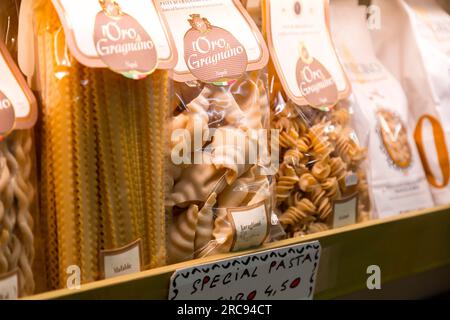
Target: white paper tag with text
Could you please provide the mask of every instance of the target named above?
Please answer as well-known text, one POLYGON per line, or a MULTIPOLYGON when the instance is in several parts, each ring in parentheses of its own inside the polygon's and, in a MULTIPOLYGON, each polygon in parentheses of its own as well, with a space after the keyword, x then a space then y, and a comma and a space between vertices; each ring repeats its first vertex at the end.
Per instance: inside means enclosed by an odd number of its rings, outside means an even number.
POLYGON ((255 254, 245 255, 208 264, 178 270, 171 276, 169 295, 169 299, 176 300, 304 300, 313 298, 316 278, 321 252, 321 245, 317 241, 270 250, 266 250, 255 254))
POLYGON ((113 250, 106 250, 101 252, 101 260, 102 266, 101 270, 103 273, 105 279, 134 273, 142 271, 141 270, 142 259, 141 254, 141 240, 138 240, 125 247, 113 250))
POLYGON ((13 271, 0 277, 0 300, 14 300, 18 299, 19 295, 18 277, 18 273, 17 271, 13 271))
POLYGON ((232 247, 234 252, 261 245, 269 234, 269 227, 268 216, 265 203, 263 202, 250 207, 236 208, 231 208, 227 210, 235 231, 235 235, 232 247))
POLYGON ((357 194, 352 197, 340 200, 335 201, 334 204, 333 227, 334 228, 342 227, 356 223, 356 219, 358 206, 358 198, 357 194))

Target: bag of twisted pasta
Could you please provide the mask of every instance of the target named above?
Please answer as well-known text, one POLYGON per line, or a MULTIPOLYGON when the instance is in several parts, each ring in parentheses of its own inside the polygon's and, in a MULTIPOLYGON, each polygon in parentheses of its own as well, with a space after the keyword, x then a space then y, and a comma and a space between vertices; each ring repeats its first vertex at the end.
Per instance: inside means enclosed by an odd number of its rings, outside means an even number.
POLYGON ((356 2, 352 5, 338 0, 332 4, 331 24, 333 32, 333 38, 339 55, 352 84, 354 101, 353 108, 358 116, 360 130, 370 128, 369 139, 368 156, 370 160, 370 165, 368 169, 369 187, 374 203, 374 214, 379 217, 385 217, 403 212, 432 207, 433 203, 423 169, 420 162, 420 158, 413 140, 413 135, 408 122, 409 116, 408 103, 401 87, 397 80, 388 72, 375 56, 366 19, 366 7, 358 6, 356 2))
POLYGON ((82 283, 125 274, 163 265, 167 262, 165 242, 166 228, 164 209, 164 157, 167 144, 164 126, 173 94, 167 70, 176 64, 176 53, 164 19, 161 15, 158 1, 137 0, 133 1, 121 0, 35 0, 33 8, 35 36, 37 80, 41 101, 41 121, 38 126, 40 171, 42 225, 46 228, 46 242, 48 285, 50 289, 76 285, 78 278, 82 283))
POLYGON ((37 216, 35 203, 36 198, 34 141, 31 129, 34 125, 37 117, 36 100, 27 85, 15 62, 17 51, 16 43, 18 18, 17 13, 19 1, 7 1, 0 2, 0 300, 7 299, 13 299, 34 293, 36 285, 33 269, 36 245, 35 220, 37 216))
POLYGON ((397 0, 375 2, 380 8, 383 19, 383 25, 381 29, 372 31, 372 37, 376 53, 379 58, 401 83, 408 97, 411 113, 415 128, 414 136, 435 203, 439 205, 450 203, 450 163, 449 158, 450 142, 450 15, 435 0, 397 0))
POLYGON ((293 1, 289 0, 267 0, 263 2, 264 20, 264 27, 271 55, 271 61, 269 68, 270 99, 272 115, 272 126, 280 131, 279 143, 280 169, 276 176, 276 209, 281 223, 290 236, 309 234, 369 219, 370 205, 367 181, 363 165, 366 155, 362 137, 356 135, 352 110, 346 100, 350 90, 350 85, 337 58, 328 29, 328 1, 306 0, 293 1))
POLYGON ((177 66, 172 71, 178 101, 173 105, 171 124, 171 151, 167 160, 171 167, 168 174, 166 204, 168 217, 172 220, 168 237, 169 258, 172 263, 218 253, 240 250, 261 245, 266 239, 270 230, 271 196, 271 182, 268 164, 268 104, 265 75, 263 70, 268 60, 268 53, 261 34, 238 0, 195 0, 191 1, 163 0, 161 6, 167 19, 180 56, 177 66))

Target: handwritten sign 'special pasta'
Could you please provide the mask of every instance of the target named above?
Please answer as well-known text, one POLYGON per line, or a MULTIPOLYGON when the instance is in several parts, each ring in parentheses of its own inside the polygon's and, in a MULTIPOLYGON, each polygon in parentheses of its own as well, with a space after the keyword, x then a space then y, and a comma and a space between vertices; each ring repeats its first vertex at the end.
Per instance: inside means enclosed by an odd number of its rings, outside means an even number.
POLYGON ((178 270, 172 275, 170 284, 169 299, 178 300, 216 299, 221 300, 263 300, 286 299, 312 299, 321 251, 321 247, 318 241, 264 251, 260 253, 240 256, 232 259, 222 260, 214 263, 178 270))

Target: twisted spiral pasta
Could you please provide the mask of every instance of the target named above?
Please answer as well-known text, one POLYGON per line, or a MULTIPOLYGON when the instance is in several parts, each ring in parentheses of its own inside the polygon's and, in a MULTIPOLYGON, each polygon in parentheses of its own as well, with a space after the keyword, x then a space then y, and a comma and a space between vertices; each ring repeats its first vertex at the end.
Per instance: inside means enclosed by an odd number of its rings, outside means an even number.
POLYGON ((311 201, 304 197, 301 201, 297 202, 295 206, 290 207, 281 215, 279 219, 281 224, 286 228, 292 228, 299 224, 306 218, 312 215, 316 212, 317 208, 311 201))

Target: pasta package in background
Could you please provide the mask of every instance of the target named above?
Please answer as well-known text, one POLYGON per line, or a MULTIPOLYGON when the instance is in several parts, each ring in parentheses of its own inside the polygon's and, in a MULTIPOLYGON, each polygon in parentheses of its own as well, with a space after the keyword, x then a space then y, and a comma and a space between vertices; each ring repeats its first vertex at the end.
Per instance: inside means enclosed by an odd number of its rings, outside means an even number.
POLYGON ((413 132, 410 128, 408 102, 399 83, 386 69, 376 57, 371 41, 366 19, 366 7, 337 0, 331 6, 331 23, 333 38, 338 54, 350 80, 353 88, 352 105, 358 123, 354 128, 365 133, 369 127, 368 157, 369 161, 367 172, 370 193, 374 204, 374 215, 381 218, 394 215, 402 212, 428 208, 433 206, 432 198, 413 138, 413 132))
POLYGON ((11 285, 11 290, 3 290, 0 295, 0 299, 12 299, 33 294, 37 286, 33 267, 38 240, 36 236, 37 223, 36 198, 37 193, 35 180, 36 174, 35 170, 34 141, 31 130, 35 123, 37 115, 36 100, 28 87, 11 54, 16 55, 17 18, 18 1, 3 1, 0 5, 0 157, 0 279, 11 285))
POLYGON ((329 31, 328 12, 328 1, 305 0, 301 1, 285 0, 265 0, 264 5, 264 27, 272 59, 269 68, 269 79, 272 126, 280 131, 279 140, 280 169, 276 176, 276 209, 281 223, 290 236, 304 235, 369 219, 370 205, 367 180, 364 169, 366 154, 364 138, 356 135, 353 110, 347 100, 351 87, 336 55, 329 31))
POLYGON ((39 0, 34 2, 33 11, 35 30, 37 77, 39 82, 41 106, 41 120, 38 125, 40 172, 42 225, 46 228, 46 258, 49 289, 66 287, 69 275, 79 269, 82 283, 98 280, 116 268, 120 275, 123 268, 112 265, 106 257, 129 250, 121 265, 131 265, 132 270, 140 270, 164 265, 167 261, 165 244, 166 226, 164 210, 164 184, 167 137, 164 125, 173 95, 171 82, 164 68, 171 67, 176 61, 170 35, 165 31, 165 20, 158 14, 151 24, 142 21, 142 14, 151 16, 158 13, 158 3, 149 1, 89 1, 39 0), (92 37, 94 29, 106 32, 92 37), (62 19, 57 15, 64 12, 62 19), (75 42, 78 51, 74 51, 75 42))
POLYGON ((449 159, 450 139, 450 15, 435 0, 397 0, 393 1, 374 1, 380 7, 383 18, 382 29, 372 31, 372 37, 376 53, 380 60, 398 79, 406 92, 409 102, 413 124, 415 128, 414 135, 435 203, 441 205, 450 203, 450 164, 449 159))
POLYGON ((168 237, 169 262, 177 262, 213 254, 240 250, 261 245, 269 235, 271 223, 271 173, 269 169, 268 130, 269 117, 266 76, 263 70, 268 61, 268 52, 261 34, 238 0, 219 0, 167 1, 161 0, 160 4, 168 21, 180 58, 172 73, 175 84, 177 100, 173 106, 170 123, 171 141, 171 153, 166 157, 170 166, 166 183, 166 204, 168 217, 171 221, 168 237))

